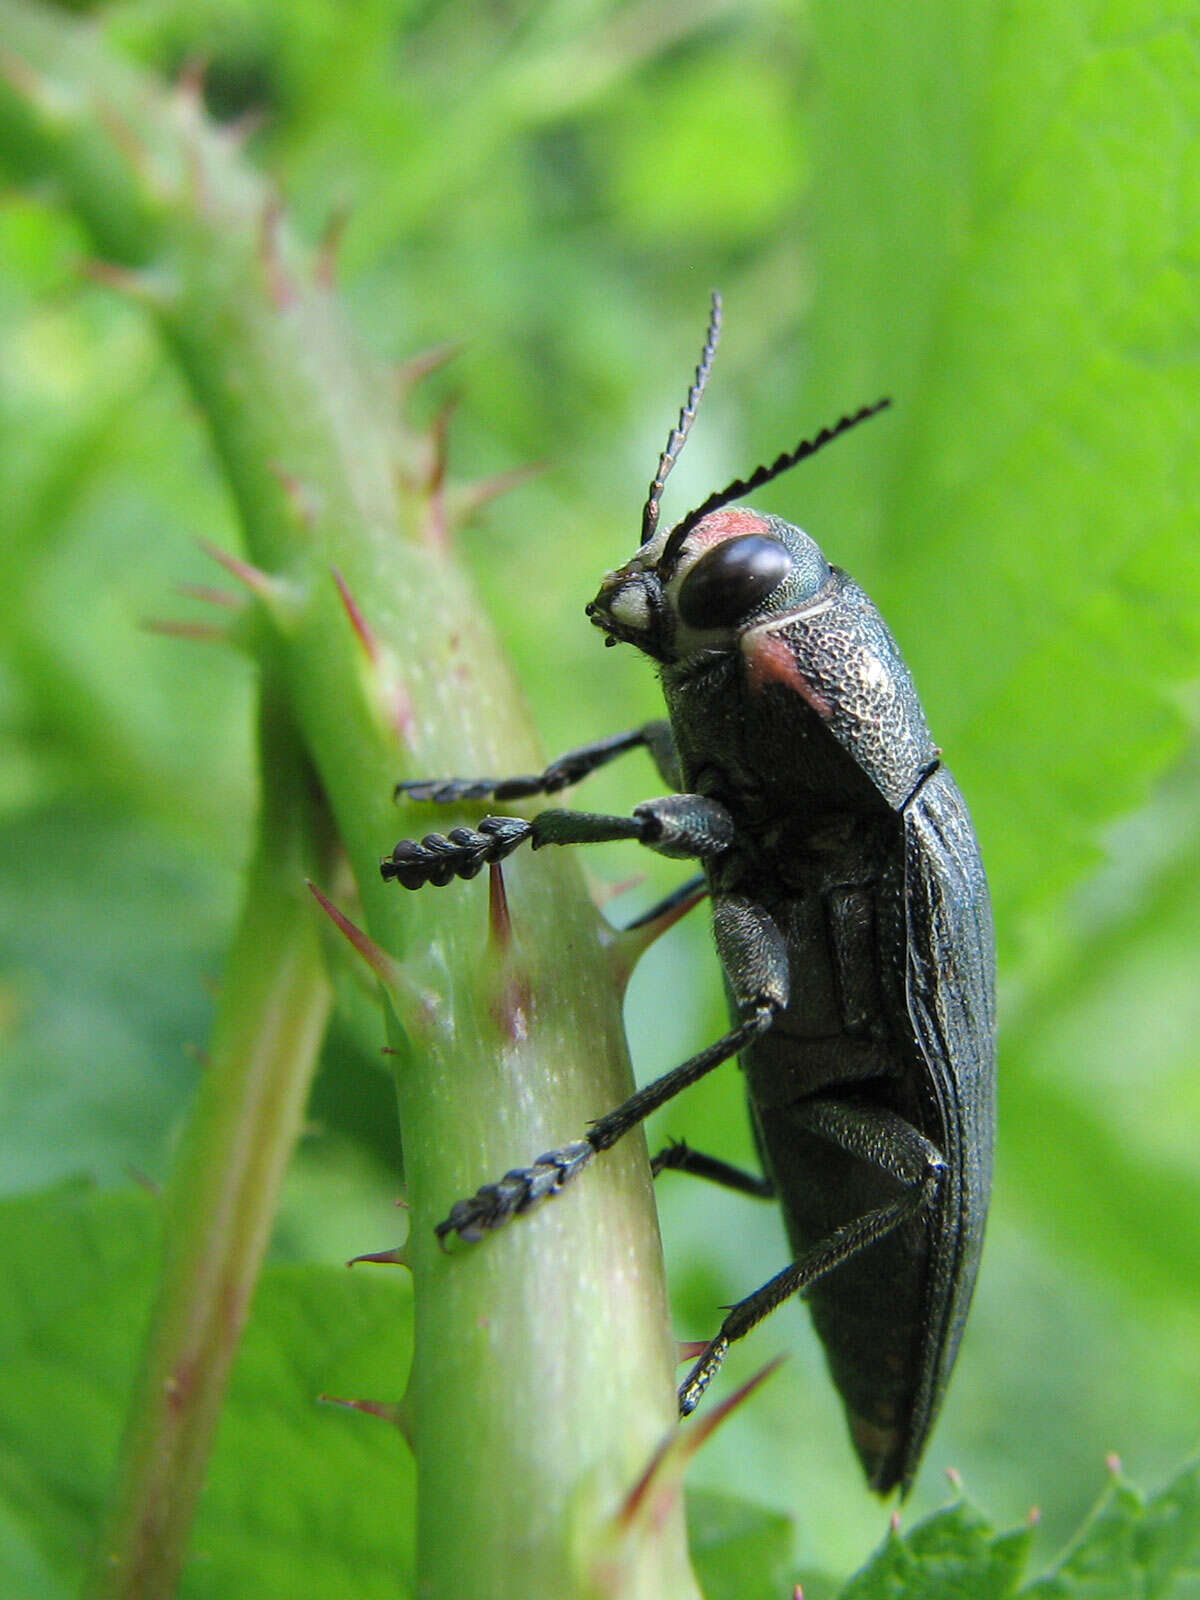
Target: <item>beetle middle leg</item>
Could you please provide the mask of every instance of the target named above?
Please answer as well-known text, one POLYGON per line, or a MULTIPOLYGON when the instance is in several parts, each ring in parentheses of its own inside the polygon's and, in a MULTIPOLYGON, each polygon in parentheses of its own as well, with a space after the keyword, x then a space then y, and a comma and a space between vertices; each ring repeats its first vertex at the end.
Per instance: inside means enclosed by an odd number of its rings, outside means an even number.
POLYGON ((742 1337, 775 1308, 926 1209, 933 1201, 947 1164, 937 1147, 901 1116, 884 1108, 859 1106, 832 1099, 815 1099, 798 1103, 793 1112, 799 1125, 883 1170, 905 1187, 895 1201, 865 1213, 840 1227, 759 1289, 732 1307, 719 1330, 679 1389, 679 1410, 685 1416, 695 1409, 734 1341, 742 1337))
POLYGON ((539 1157, 530 1167, 510 1170, 499 1182, 485 1185, 468 1199, 457 1202, 436 1229, 439 1239, 454 1233, 472 1242, 564 1188, 599 1152, 610 1148, 654 1111, 764 1033, 787 1004, 789 986, 786 944, 768 913, 737 896, 719 896, 714 901, 714 934, 727 971, 740 1022, 712 1045, 638 1091, 619 1106, 592 1124, 584 1137, 539 1157))

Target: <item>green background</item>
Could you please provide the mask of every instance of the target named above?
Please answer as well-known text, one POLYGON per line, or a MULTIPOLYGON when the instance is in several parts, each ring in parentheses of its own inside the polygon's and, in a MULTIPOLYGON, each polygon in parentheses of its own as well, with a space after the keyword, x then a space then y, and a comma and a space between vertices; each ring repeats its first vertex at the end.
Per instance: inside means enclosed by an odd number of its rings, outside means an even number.
MULTIPOLYGON (((668 517, 845 411, 890 392, 895 411, 758 497, 802 525, 880 602, 914 670, 935 731, 973 806, 995 894, 1002 955, 1000 1141, 992 1224, 972 1322, 912 1506, 939 1504, 949 1466, 999 1524, 1041 1507, 1045 1549, 1055 1548, 1099 1490, 1107 1451, 1153 1483, 1195 1448, 1200 1410, 1200 749, 1200 12, 1190 4, 704 4, 197 3, 107 7, 104 27, 117 48, 169 76, 202 57, 214 116, 259 118, 249 155, 276 178, 299 231, 313 240, 345 208, 338 280, 363 344, 386 364, 448 339, 463 349, 416 397, 419 415, 457 397, 451 462, 464 479, 544 460, 547 473, 490 507, 461 546, 533 703, 548 755, 658 714, 653 671, 629 650, 605 652, 581 613, 601 574, 631 553, 645 485, 690 378, 713 286, 725 293, 726 333, 709 396, 667 497, 668 517)), ((14 1262, 0 1391, 0 1569, 13 1593, 60 1593, 111 1445, 142 1256, 135 1250, 101 1274, 87 1242, 95 1205, 63 1180, 94 1178, 137 1239, 152 1224, 129 1175, 162 1180, 196 1074, 251 830, 253 672, 239 659, 143 631, 144 617, 205 615, 173 585, 214 581, 196 537, 237 547, 233 510, 192 404, 141 315, 79 274, 85 241, 49 192, 12 189, 0 208, 0 1177, 14 1262), (85 1400, 76 1392, 104 1325, 112 1361, 85 1400), (64 1428, 73 1446, 48 1465, 34 1442, 64 1428)), ((288 1262, 339 1263, 396 1238, 397 1139, 376 1014, 348 975, 306 1137, 289 1183, 259 1322, 276 1336, 262 1357, 308 1392, 371 1392, 371 1330, 398 1289, 355 1284, 340 1354, 323 1364, 312 1295, 288 1322, 288 1262)), ((845 1575, 883 1534, 888 1514, 865 1493, 803 1309, 785 1308, 730 1361, 729 1386, 786 1347, 793 1359, 703 1450, 688 1479, 792 1516, 800 1569, 845 1575)), ((679 1337, 705 1337, 727 1304, 784 1264, 782 1229, 773 1210, 667 1177, 659 1194, 679 1337)), ((714 1037, 724 1020, 702 912, 650 953, 632 984, 627 1020, 643 1082, 714 1037)), ((278 1481, 222 1441, 211 1492, 252 1528, 277 1530, 285 1566, 299 1497, 319 1498, 335 1440, 382 1498, 404 1490, 404 1453, 382 1425, 322 1412, 323 1449, 278 1481)), ((749 1159, 737 1073, 727 1069, 664 1114, 655 1132, 749 1159)), ((647 878, 613 907, 622 921, 679 876, 614 845, 590 854, 597 883, 647 878)), ((635 757, 589 784, 587 804, 616 810, 656 792, 651 769, 635 757)), ((302 1417, 253 1419, 252 1385, 230 1415, 259 1449, 302 1417)), ((377 1588, 391 1593, 390 1546, 380 1556, 377 1588)))

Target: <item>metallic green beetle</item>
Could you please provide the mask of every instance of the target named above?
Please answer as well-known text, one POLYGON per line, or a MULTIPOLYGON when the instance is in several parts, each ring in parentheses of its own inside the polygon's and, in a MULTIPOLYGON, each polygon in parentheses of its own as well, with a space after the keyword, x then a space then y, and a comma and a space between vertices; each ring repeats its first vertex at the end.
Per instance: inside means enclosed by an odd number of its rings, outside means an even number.
POLYGON ((868 596, 801 531, 777 517, 730 505, 887 405, 867 407, 716 494, 667 532, 658 528, 660 494, 694 418, 720 334, 721 304, 717 295, 695 381, 648 492, 639 552, 605 580, 586 612, 610 643, 629 641, 658 663, 670 718, 575 750, 530 778, 404 782, 407 797, 442 802, 555 793, 627 750, 646 746, 673 793, 619 818, 558 809, 399 842, 381 870, 410 889, 470 877, 516 848, 625 838, 702 865, 734 1025, 722 1038, 594 1123, 584 1135, 457 1203, 437 1231, 473 1241, 551 1195, 660 1105, 729 1057, 740 1056, 764 1176, 746 1173, 677 1144, 655 1157, 654 1171, 673 1166, 781 1203, 794 1261, 733 1308, 679 1390, 680 1412, 693 1410, 730 1346, 784 1299, 804 1291, 871 1488, 910 1487, 952 1371, 977 1274, 991 1181, 995 1065, 994 942, 987 886, 968 809, 941 757, 896 642, 868 596))

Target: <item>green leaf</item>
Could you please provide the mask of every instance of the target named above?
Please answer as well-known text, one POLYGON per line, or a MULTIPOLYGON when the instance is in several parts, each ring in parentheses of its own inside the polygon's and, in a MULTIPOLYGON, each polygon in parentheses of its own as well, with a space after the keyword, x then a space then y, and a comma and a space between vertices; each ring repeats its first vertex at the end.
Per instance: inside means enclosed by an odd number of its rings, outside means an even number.
MULTIPOLYGON (((287 1594, 302 1580, 305 1597, 338 1600, 347 1594, 394 1600, 398 1574, 411 1571, 412 1463, 397 1430, 368 1416, 319 1405, 320 1393, 388 1401, 400 1398, 409 1356, 405 1326, 408 1276, 320 1266, 289 1266, 265 1271, 237 1365, 202 1504, 182 1593, 191 1600, 238 1594, 287 1594)), ((100 1193, 75 1185, 0 1204, 0 1488, 0 1574, 11 1600, 35 1600, 76 1589, 113 1465, 124 1403, 137 1359, 158 1260, 158 1201, 139 1191, 100 1193)))
POLYGON ((1014 1593, 1027 1558, 1033 1530, 1026 1528, 997 1535, 977 1511, 961 1501, 922 1520, 906 1535, 894 1530, 871 1562, 844 1589, 840 1600, 1005 1600, 1014 1593))
POLYGON ((781 1513, 729 1495, 698 1490, 687 1494, 689 1548, 705 1600, 743 1600, 748 1594, 784 1594, 791 1567, 793 1520, 781 1513))

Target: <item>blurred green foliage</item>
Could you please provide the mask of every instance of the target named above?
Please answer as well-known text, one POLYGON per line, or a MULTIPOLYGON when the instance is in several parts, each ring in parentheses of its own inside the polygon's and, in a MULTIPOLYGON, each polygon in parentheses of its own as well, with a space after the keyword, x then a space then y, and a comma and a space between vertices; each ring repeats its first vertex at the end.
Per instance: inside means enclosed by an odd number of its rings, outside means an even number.
MULTIPOLYGON (((714 284, 726 294, 726 335, 711 393, 670 491, 668 516, 846 409, 891 391, 898 410, 762 496, 808 529, 881 602, 915 670, 936 731, 975 809, 996 895, 1004 963, 1000 1149, 993 1226, 960 1369, 913 1503, 939 1502, 938 1470, 953 1465, 1002 1526, 1039 1504, 1049 1550, 1095 1497, 1109 1449, 1150 1482, 1194 1449, 1200 1414, 1200 984, 1200 771, 1195 688, 1200 652, 1200 20, 1166 0, 1058 0, 1046 7, 929 0, 889 10, 846 0, 508 4, 313 0, 141 0, 103 10, 112 44, 168 76, 202 60, 211 114, 255 125, 250 147, 311 239, 345 207, 339 278, 362 340, 385 362, 452 338, 463 350, 414 402, 427 414, 457 396, 452 459, 461 478, 545 459, 552 470, 489 510, 462 550, 511 648, 551 753, 656 714, 653 673, 627 650, 603 654, 581 611, 602 572, 629 554, 644 486, 685 389, 714 284)), ((253 804, 249 667, 211 649, 146 633, 146 616, 204 614, 171 586, 214 580, 195 538, 237 545, 230 501, 189 398, 137 312, 79 274, 85 243, 52 195, 13 188, 0 203, 0 1042, 0 1185, 15 1197, 81 1173, 120 1189, 132 1170, 161 1180, 187 1100, 234 911, 253 804)), ((886 1514, 864 1492, 803 1311, 788 1309, 731 1360, 730 1383, 786 1343, 796 1359, 705 1448, 691 1481, 792 1516, 801 1569, 845 1575, 884 1531, 886 1514)), ((373 1013, 350 983, 278 1230, 277 1256, 327 1263, 390 1241, 399 1163, 373 1013)), ((680 1337, 711 1332, 716 1310, 782 1265, 782 1230, 772 1211, 666 1179, 661 1198, 680 1337)), ((718 1032, 723 1001, 701 916, 648 956, 628 1003, 635 1062, 645 1080, 718 1032)), ((659 1130, 746 1160, 750 1149, 735 1073, 726 1071, 671 1110, 659 1130)), ((671 869, 611 847, 589 863, 600 881, 648 873, 619 916, 671 883, 671 869)), ((597 775, 588 800, 617 809, 653 791, 648 768, 597 775)))

